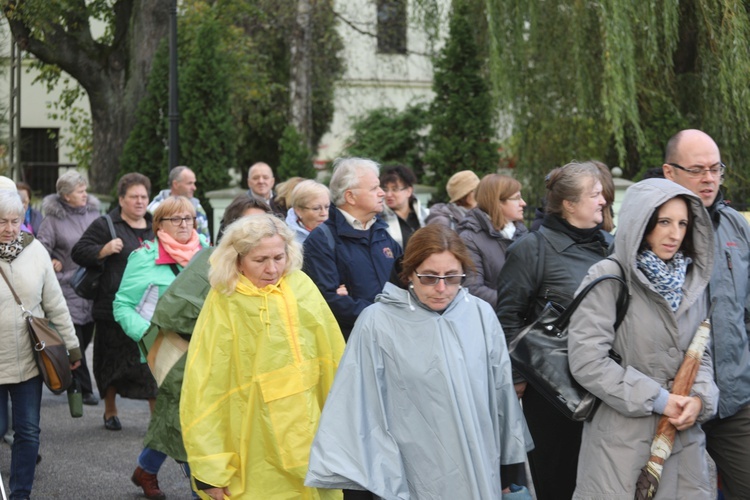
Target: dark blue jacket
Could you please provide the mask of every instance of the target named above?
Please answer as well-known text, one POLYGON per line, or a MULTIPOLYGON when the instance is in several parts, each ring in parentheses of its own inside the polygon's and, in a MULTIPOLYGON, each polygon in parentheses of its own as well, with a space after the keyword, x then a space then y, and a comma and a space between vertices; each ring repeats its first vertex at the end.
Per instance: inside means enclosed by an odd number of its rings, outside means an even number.
POLYGON ((378 219, 369 230, 364 231, 352 228, 338 209, 332 209, 328 220, 324 223, 329 231, 334 247, 332 251, 329 238, 324 228, 318 227, 311 232, 304 243, 304 264, 303 269, 317 285, 337 320, 346 340, 360 312, 366 307, 374 303, 374 299, 382 290, 389 277, 395 259, 401 256, 403 250, 387 232, 387 224, 378 219), (346 285, 348 296, 340 296, 335 292, 341 284, 346 285))

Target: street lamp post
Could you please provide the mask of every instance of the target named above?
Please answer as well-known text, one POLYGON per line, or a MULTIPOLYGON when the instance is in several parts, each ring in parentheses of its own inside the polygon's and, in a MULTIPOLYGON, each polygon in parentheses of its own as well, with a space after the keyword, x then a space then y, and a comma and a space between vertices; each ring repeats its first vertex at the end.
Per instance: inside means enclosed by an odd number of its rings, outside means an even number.
POLYGON ((177 37, 177 0, 172 0, 170 10, 169 43, 169 143, 168 147, 169 151, 169 164, 168 166, 170 170, 178 165, 179 157, 179 135, 178 131, 179 125, 178 92, 177 37))

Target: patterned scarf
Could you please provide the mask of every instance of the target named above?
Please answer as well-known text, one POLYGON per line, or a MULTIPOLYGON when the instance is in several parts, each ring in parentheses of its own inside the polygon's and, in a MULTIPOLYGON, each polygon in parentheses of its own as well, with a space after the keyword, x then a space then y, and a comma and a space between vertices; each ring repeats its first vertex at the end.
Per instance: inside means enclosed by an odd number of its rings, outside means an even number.
POLYGON ((682 287, 685 281, 687 268, 690 259, 686 259, 680 250, 675 254, 671 260, 665 262, 660 258, 651 250, 644 250, 639 252, 636 259, 638 269, 642 271, 645 276, 659 294, 663 296, 674 312, 678 309, 683 295, 682 287))
POLYGON ((16 239, 8 243, 0 243, 0 259, 1 259, 9 263, 13 261, 20 253, 24 247, 22 243, 23 239, 23 232, 19 232, 19 233, 16 239))

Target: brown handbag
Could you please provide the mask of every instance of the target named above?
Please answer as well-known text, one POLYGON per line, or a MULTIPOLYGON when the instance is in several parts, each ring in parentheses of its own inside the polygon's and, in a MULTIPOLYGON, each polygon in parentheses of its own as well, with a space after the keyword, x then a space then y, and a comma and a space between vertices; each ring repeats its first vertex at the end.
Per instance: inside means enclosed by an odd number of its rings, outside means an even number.
POLYGON ((37 365, 44 382, 48 389, 55 394, 60 394, 68 388, 73 380, 68 355, 68 351, 58 332, 50 325, 48 319, 35 316, 25 309, 20 299, 1 268, 0 273, 7 284, 16 301, 23 311, 23 316, 27 324, 29 334, 37 365))

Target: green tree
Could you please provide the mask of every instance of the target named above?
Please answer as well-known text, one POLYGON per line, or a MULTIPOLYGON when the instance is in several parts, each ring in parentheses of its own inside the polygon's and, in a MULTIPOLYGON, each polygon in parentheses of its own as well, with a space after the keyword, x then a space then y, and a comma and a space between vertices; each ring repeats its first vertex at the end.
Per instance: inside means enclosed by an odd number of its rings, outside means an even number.
POLYGON ((481 176, 498 168, 499 156, 497 150, 498 146, 493 139, 494 133, 493 122, 494 108, 489 89, 482 72, 482 64, 472 26, 469 5, 463 0, 454 0, 450 19, 448 39, 434 66, 433 88, 435 96, 430 108, 431 129, 428 138, 428 150, 425 156, 425 161, 434 175, 430 182, 438 188, 437 199, 445 199, 445 186, 451 175, 460 170, 469 169, 481 176))
POLYGON ((297 176, 309 179, 315 179, 316 172, 312 162, 312 154, 305 144, 305 139, 301 133, 292 125, 288 125, 285 129, 279 141, 280 158, 276 173, 278 179, 285 180, 297 176))
POLYGON ((42 76, 49 84, 54 84, 65 70, 84 89, 90 102, 92 140, 90 174, 93 192, 109 192, 119 170, 119 160, 126 140, 135 123, 135 113, 139 101, 146 91, 146 81, 157 45, 167 32, 170 0, 127 0, 87 2, 83 0, 3 0, 2 7, 12 32, 22 49, 34 55, 43 71, 42 76), (106 27, 103 37, 95 38, 91 31, 91 19, 103 21, 106 27))
POLYGON ((346 154, 350 156, 367 157, 384 164, 407 164, 421 178, 424 172, 425 131, 428 125, 428 113, 426 104, 413 104, 406 107, 403 111, 399 111, 394 108, 377 108, 362 115, 355 120, 352 126, 353 133, 349 139, 346 154))
POLYGON ((668 138, 683 127, 700 128, 716 138, 726 162, 733 166, 727 175, 730 188, 738 185, 737 179, 747 170, 738 162, 750 153, 750 88, 747 84, 750 73, 750 18, 747 3, 734 0, 689 0, 681 2, 647 2, 552 0, 541 2, 519 2, 515 0, 487 0, 492 82, 500 111, 512 122, 513 145, 520 169, 531 185, 541 192, 541 179, 552 167, 575 159, 598 158, 623 167, 626 177, 637 177, 643 170, 660 165, 663 148, 668 138))
POLYGON ((152 190, 154 194, 167 185, 169 167, 168 162, 168 116, 169 49, 168 42, 165 38, 158 48, 153 61, 152 71, 148 80, 147 93, 140 102, 136 114, 136 123, 125 145, 121 161, 120 176, 129 172, 138 172, 148 176, 152 183, 152 190))
MULTIPOLYGON (((201 198, 208 191, 226 187, 229 180, 228 170, 235 165, 235 155, 236 141, 231 112, 229 59, 225 57, 227 51, 221 40, 222 27, 211 11, 206 11, 202 17, 185 60, 182 83, 179 96, 181 113, 180 134, 180 162, 187 165, 194 170, 200 190, 201 198)), ((203 203, 204 209, 209 210, 209 203, 203 203)))

